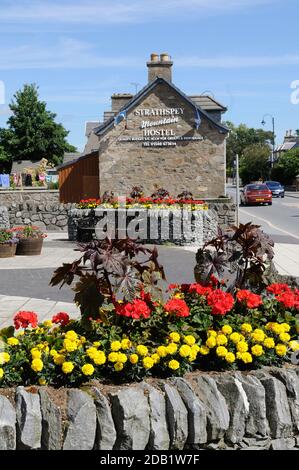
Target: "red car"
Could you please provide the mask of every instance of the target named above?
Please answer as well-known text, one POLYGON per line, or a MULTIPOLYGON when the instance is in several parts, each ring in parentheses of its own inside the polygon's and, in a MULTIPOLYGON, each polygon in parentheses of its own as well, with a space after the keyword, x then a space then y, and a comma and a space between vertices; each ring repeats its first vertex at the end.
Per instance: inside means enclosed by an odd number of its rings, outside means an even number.
POLYGON ((241 205, 260 204, 265 204, 272 205, 272 193, 269 189, 266 184, 255 183, 257 184, 249 184, 244 187, 240 192, 240 201, 241 205))

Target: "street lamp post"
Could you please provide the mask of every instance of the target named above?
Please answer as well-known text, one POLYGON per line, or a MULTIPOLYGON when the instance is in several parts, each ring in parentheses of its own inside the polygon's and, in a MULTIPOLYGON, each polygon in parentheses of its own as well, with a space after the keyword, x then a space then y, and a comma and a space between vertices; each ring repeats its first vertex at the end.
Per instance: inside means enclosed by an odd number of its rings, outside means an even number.
POLYGON ((274 117, 270 114, 265 114, 262 119, 261 124, 264 126, 266 124, 265 117, 270 117, 272 121, 272 150, 270 162, 270 168, 272 168, 274 163, 275 147, 275 121, 274 117))

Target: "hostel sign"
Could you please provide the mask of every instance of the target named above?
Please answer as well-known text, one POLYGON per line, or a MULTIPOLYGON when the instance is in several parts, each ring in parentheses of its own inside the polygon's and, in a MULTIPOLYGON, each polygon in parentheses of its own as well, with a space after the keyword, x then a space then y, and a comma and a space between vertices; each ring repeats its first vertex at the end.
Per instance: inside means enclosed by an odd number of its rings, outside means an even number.
POLYGON ((184 108, 139 108, 134 111, 134 116, 137 116, 141 118, 140 126, 139 127, 142 132, 142 135, 134 137, 122 136, 117 140, 120 142, 142 142, 143 147, 165 147, 176 146, 177 142, 184 141, 203 140, 202 136, 178 136, 174 127, 169 128, 170 125, 174 125, 177 124, 184 113, 184 108))

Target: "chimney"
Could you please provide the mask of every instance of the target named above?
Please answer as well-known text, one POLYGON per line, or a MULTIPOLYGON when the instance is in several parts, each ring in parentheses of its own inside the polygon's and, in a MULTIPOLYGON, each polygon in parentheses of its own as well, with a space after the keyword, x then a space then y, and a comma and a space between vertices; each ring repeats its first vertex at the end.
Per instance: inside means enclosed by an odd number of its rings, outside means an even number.
POLYGON ((161 77, 165 79, 170 82, 172 81, 172 67, 173 63, 168 53, 163 53, 159 55, 153 52, 151 55, 150 61, 147 62, 148 72, 148 82, 154 81, 157 77, 161 77))
POLYGON ((133 98, 133 95, 129 93, 120 93, 118 94, 113 94, 111 97, 112 106, 112 110, 115 114, 116 113, 126 104, 133 98))

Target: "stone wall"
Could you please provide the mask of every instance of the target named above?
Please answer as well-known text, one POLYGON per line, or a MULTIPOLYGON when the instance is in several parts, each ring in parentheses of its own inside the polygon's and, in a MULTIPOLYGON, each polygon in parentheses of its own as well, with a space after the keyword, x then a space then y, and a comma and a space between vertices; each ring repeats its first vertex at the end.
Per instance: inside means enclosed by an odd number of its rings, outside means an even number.
MULTIPOLYGON (((0 206, 6 208, 9 220, 10 227, 18 225, 28 224, 32 223, 44 230, 51 231, 64 231, 67 229, 68 217, 68 212, 75 205, 69 204, 60 204, 59 199, 59 191, 55 190, 25 190, 23 191, 18 190, 14 191, 0 191, 0 206)), ((2 217, 0 212, 0 227, 2 217)))
POLYGON ((14 397, 11 390, 0 389, 0 450, 26 449, 75 450, 165 450, 169 449, 248 450, 277 450, 288 449, 299 450, 299 369, 264 368, 260 370, 247 372, 205 373, 200 372, 189 374, 184 378, 174 378, 167 380, 156 379, 124 386, 112 386, 99 384, 85 385, 83 389, 56 390, 46 387, 18 387, 14 397))
POLYGON ((228 200, 222 203, 220 199, 209 202, 209 210, 189 211, 174 210, 142 209, 138 211, 132 210, 123 211, 111 209, 105 210, 101 209, 89 210, 71 209, 69 213, 68 228, 69 240, 77 240, 84 241, 84 237, 88 239, 96 233, 95 226, 106 217, 110 228, 114 225, 117 227, 124 224, 118 222, 121 218, 125 217, 126 234, 132 238, 136 238, 137 235, 131 235, 129 230, 139 224, 138 231, 138 235, 144 242, 158 244, 169 242, 182 246, 191 245, 201 246, 206 241, 214 237, 217 233, 217 226, 224 228, 235 223, 235 204, 228 200))

